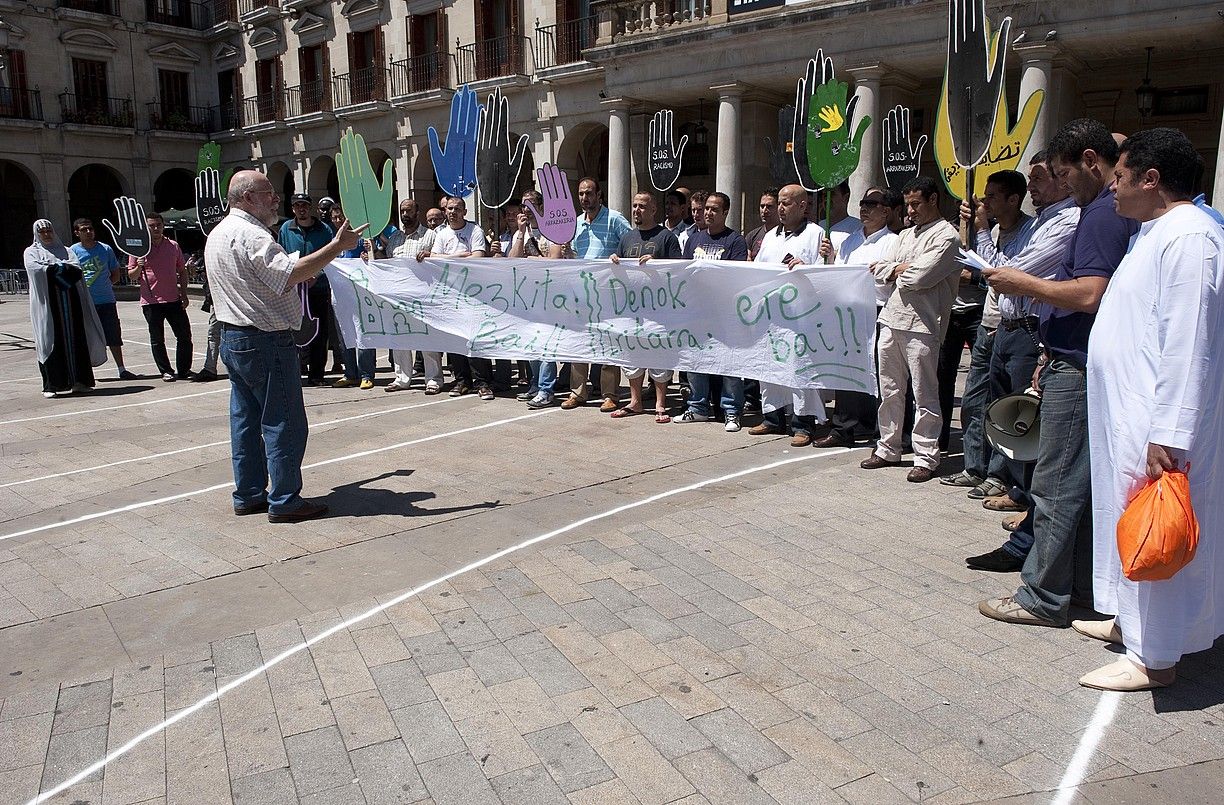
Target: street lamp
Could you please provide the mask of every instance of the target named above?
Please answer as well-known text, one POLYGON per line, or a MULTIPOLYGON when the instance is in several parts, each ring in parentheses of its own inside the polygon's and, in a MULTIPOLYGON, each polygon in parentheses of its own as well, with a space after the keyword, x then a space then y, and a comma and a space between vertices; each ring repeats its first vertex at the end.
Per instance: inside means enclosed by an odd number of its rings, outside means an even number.
POLYGON ((1151 60, 1154 47, 1148 45, 1146 49, 1147 55, 1147 64, 1144 78, 1141 85, 1135 90, 1137 106, 1142 120, 1146 121, 1152 113, 1154 107, 1157 91, 1152 85, 1150 75, 1151 60))

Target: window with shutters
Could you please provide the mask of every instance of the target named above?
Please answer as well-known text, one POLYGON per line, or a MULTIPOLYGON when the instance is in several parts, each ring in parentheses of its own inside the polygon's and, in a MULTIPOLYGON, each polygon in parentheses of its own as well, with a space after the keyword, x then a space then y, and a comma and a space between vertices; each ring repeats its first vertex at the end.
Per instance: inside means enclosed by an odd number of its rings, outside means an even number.
POLYGON ((240 128, 242 124, 241 114, 242 100, 241 73, 237 68, 220 71, 217 75, 217 85, 221 128, 226 129, 240 128))
POLYGON ((491 0, 479 3, 479 11, 476 15, 476 79, 480 80, 502 76, 522 74, 524 45, 521 34, 519 0, 491 0))
POLYGON ((1 51, 4 67, 0 72, 0 117, 9 118, 32 119, 42 116, 36 112, 32 93, 28 89, 26 66, 23 51, 6 49, 1 51))
POLYGON ((72 58, 72 64, 74 93, 76 97, 77 111, 93 110, 100 111, 106 110, 109 97, 106 62, 76 58, 72 58))
POLYGON ((555 31, 556 64, 568 64, 582 60, 581 54, 584 49, 593 45, 597 31, 597 18, 591 11, 590 0, 556 0, 556 18, 557 22, 555 31))
POLYGON ((338 103, 345 102, 355 104, 386 100, 386 70, 384 50, 383 31, 381 27, 376 27, 370 30, 349 33, 348 38, 349 64, 349 73, 347 77, 347 99, 338 99, 338 103))
POLYGON ((327 47, 323 44, 299 48, 299 73, 301 114, 330 110, 329 57, 327 47))
POLYGON ((280 57, 275 57, 256 61, 256 85, 257 97, 255 101, 257 120, 246 123, 255 122, 261 123, 279 120, 281 116, 280 97, 281 99, 282 69, 280 57))
POLYGON ((446 35, 446 15, 440 10, 432 14, 412 15, 408 22, 410 56, 406 68, 408 91, 415 92, 443 88, 449 84, 448 57, 446 35))
POLYGON ((189 90, 189 84, 190 74, 185 72, 158 69, 158 79, 160 108, 163 119, 168 119, 173 116, 177 115, 185 118, 189 116, 190 97, 189 90))

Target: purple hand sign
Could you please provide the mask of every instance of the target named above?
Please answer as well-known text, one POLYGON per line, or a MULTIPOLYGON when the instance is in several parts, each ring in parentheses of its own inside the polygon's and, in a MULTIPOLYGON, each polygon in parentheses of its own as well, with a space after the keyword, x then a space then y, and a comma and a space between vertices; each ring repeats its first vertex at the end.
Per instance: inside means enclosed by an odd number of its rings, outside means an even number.
POLYGON ((577 215, 569 187, 566 172, 551 163, 545 163, 543 167, 536 171, 538 184, 543 198, 543 209, 537 208, 529 200, 525 200, 534 215, 542 235, 552 243, 563 244, 570 242, 576 234, 577 215))

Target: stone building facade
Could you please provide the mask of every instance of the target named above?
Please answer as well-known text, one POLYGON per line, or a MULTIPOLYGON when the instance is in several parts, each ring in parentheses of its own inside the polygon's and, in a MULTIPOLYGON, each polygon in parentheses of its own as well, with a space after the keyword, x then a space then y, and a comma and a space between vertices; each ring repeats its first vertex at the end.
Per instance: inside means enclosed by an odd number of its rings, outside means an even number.
MULTIPOLYGON (((211 138, 222 145, 224 162, 264 169, 286 197, 294 191, 336 195, 335 154, 340 135, 349 125, 363 135, 375 162, 393 161, 397 196, 432 203, 440 193, 434 179, 427 129, 447 130, 451 95, 465 82, 484 95, 498 85, 509 99, 514 133, 529 135, 529 169, 550 161, 567 170, 573 183, 584 174, 601 178, 609 205, 626 210, 633 189, 649 186, 645 163, 648 120, 656 110, 670 107, 689 142, 681 183, 726 192, 733 198, 732 222, 754 226, 757 196, 775 181, 769 152, 779 140, 779 110, 793 100, 795 80, 820 46, 860 97, 859 110, 877 120, 897 102, 913 107, 916 124, 929 134, 940 92, 947 33, 947 0, 32 0, 0 0, 0 172, 8 214, 0 217, 0 266, 15 265, 35 215, 66 225, 72 215, 104 215, 114 194, 133 194, 155 209, 189 206, 197 148, 211 138)), ((1073 117, 1092 114, 1123 133, 1154 124, 1179 127, 1191 137, 1209 165, 1205 187, 1224 203, 1224 168, 1220 161, 1224 21, 1216 3, 1199 0, 1132 0, 1126 3, 988 1, 991 19, 1013 18, 1007 80, 1012 111, 1036 88, 1048 92, 1034 142, 1073 117), (1149 47, 1152 109, 1142 115, 1135 90, 1144 82, 1149 47)), ((856 190, 881 180, 879 126, 867 133, 865 160, 852 182, 856 190)), ((934 172, 933 149, 927 147, 923 162, 934 172)))

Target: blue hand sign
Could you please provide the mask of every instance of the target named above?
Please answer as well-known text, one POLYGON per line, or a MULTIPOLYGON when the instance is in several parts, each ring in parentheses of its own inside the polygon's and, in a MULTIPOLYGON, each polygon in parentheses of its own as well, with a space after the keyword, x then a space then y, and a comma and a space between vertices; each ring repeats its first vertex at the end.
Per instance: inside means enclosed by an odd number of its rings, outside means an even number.
POLYGON ((465 84, 452 98, 449 126, 445 146, 440 145, 438 133, 432 125, 428 130, 432 161, 438 183, 444 192, 452 196, 465 197, 471 194, 476 185, 476 159, 480 112, 477 94, 465 84))

